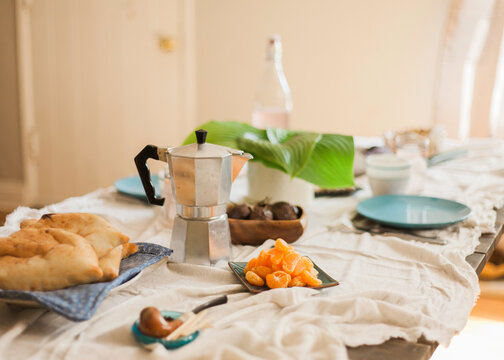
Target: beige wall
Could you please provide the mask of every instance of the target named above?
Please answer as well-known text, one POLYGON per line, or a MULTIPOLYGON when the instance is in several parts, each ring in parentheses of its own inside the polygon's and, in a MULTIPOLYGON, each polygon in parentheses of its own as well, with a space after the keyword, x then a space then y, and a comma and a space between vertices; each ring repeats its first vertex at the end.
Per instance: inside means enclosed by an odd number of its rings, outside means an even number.
POLYGON ((19 115, 19 107, 17 75, 16 36, 15 13, 15 0, 2 0, 0 3, 0 182, 5 180, 10 181, 23 181, 23 166, 21 150, 21 141, 19 115))
POLYGON ((147 144, 178 145, 195 124, 181 121, 184 87, 179 78, 182 51, 166 52, 159 46, 160 38, 171 36, 178 39, 179 0, 133 0, 129 1, 115 0, 36 0, 30 7, 33 57, 34 109, 40 144, 40 154, 38 158, 38 202, 44 205, 111 185, 119 178, 137 173, 133 158, 147 144))
POLYGON ((438 56, 449 0, 426 0, 420 1, 386 0, 382 1, 366 0, 347 1, 267 0, 248 1, 242 0, 197 0, 196 11, 198 123, 212 119, 249 121, 254 94, 262 70, 265 42, 268 34, 277 33, 282 36, 284 48, 284 69, 292 90, 294 106, 292 128, 360 135, 380 135, 384 129, 431 125, 433 121, 433 98, 438 56))

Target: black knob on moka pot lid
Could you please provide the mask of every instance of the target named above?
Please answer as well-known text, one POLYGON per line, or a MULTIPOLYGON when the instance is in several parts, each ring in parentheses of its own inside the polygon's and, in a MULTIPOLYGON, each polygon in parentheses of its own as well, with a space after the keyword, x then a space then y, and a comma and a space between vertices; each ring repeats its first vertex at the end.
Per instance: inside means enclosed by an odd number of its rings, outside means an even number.
POLYGON ((198 145, 199 144, 203 144, 206 142, 207 132, 207 131, 203 129, 198 129, 200 130, 196 130, 195 133, 198 145))

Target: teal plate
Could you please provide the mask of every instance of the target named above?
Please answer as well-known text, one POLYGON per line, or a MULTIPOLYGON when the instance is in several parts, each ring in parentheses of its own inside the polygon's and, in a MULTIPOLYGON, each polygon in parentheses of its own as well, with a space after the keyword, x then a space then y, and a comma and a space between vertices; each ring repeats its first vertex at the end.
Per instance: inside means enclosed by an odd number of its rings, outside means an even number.
MULTIPOLYGON (((176 340, 167 340, 160 338, 153 337, 143 334, 139 329, 139 320, 136 320, 132 327, 132 331, 136 340, 142 344, 143 346, 148 348, 154 344, 159 343, 163 345, 167 349, 176 349, 187 344, 191 342, 197 338, 199 334, 199 330, 187 336, 180 338, 176 340)), ((161 311, 164 318, 170 317, 174 319, 178 318, 183 313, 172 311, 161 311)))
MULTIPOLYGON (((236 276, 251 293, 259 293, 263 291, 270 290, 267 286, 259 286, 253 285, 248 282, 245 277, 244 270, 248 262, 228 262, 228 264, 236 276)), ((339 282, 334 279, 330 276, 314 263, 314 267, 318 272, 318 277, 322 282, 321 286, 313 287, 309 287, 315 289, 320 289, 339 285, 339 282)))
POLYGON ((444 227, 461 221, 467 218, 471 214, 471 209, 465 205, 454 201, 438 198, 409 195, 384 195, 371 198, 360 202, 357 207, 357 212, 362 215, 377 222, 391 226, 400 228, 423 229, 444 227))
MULTIPOLYGON (((118 192, 126 195, 147 201, 144 189, 139 176, 130 176, 117 180, 114 185, 118 192)), ((156 196, 160 196, 159 178, 158 175, 151 175, 151 181, 153 184, 156 192, 156 196)))

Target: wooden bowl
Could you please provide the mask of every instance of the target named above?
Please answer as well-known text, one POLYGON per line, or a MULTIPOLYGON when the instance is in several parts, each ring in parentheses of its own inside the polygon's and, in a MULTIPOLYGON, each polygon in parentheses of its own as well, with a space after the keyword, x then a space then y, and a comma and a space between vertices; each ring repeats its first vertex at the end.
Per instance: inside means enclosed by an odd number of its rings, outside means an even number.
POLYGON ((265 240, 272 239, 282 238, 288 243, 292 243, 301 237, 307 225, 307 217, 303 209, 299 207, 301 214, 299 218, 295 220, 255 220, 229 219, 230 230, 232 242, 233 244, 248 245, 252 245, 257 246, 262 244, 265 240))

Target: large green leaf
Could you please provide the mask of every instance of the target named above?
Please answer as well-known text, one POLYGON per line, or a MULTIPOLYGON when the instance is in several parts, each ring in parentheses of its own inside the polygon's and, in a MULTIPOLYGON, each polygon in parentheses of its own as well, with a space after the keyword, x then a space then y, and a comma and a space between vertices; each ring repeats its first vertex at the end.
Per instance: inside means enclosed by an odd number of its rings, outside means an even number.
MULTIPOLYGON (((286 173, 293 177, 298 177, 316 185, 326 188, 337 188, 353 186, 353 168, 354 146, 352 137, 334 134, 321 134, 281 129, 272 129, 262 130, 247 124, 236 122, 225 122, 211 121, 199 127, 208 131, 207 142, 239 149, 250 153, 254 156, 254 160, 262 163, 268 167, 277 169, 286 173)), ((196 143, 194 132, 185 139, 184 144, 196 143)))
POLYGON ((257 160, 262 162, 267 166, 274 167, 280 169, 293 177, 297 176, 303 169, 310 160, 310 156, 320 136, 319 134, 306 133, 291 138, 283 143, 272 143, 267 140, 252 140, 244 137, 237 139, 238 148, 251 153, 257 160))
MULTIPOLYGON (((258 129, 250 125, 243 123, 231 121, 225 121, 221 122, 217 121, 211 121, 199 127, 199 129, 203 129, 208 131, 206 141, 210 143, 216 144, 233 148, 238 148, 237 139, 245 136, 249 138, 267 140, 266 131, 264 130, 258 129)), ((183 145, 191 144, 196 142, 196 137, 193 131, 184 141, 183 145)))
POLYGON ((353 170, 354 148, 353 137, 333 134, 323 134, 321 139, 316 145, 311 155, 311 160, 304 168, 298 177, 324 188, 340 188, 354 186, 353 170))

